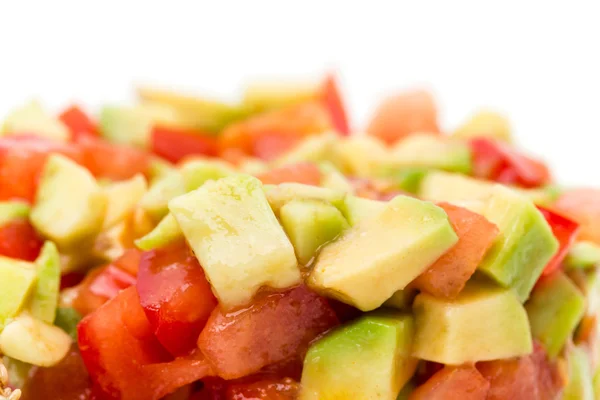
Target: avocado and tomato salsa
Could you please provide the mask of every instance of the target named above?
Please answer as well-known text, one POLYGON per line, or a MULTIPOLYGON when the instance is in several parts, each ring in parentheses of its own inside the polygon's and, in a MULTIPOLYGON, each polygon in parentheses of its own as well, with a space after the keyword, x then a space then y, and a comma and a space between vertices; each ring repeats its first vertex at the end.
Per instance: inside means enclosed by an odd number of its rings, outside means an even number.
POLYGON ((239 400, 435 399, 494 400, 599 399, 600 391, 600 190, 562 188, 553 182, 547 166, 514 147, 507 118, 490 110, 479 112, 451 133, 441 130, 433 97, 420 91, 399 94, 383 101, 362 134, 352 133, 335 79, 330 77, 311 85, 251 85, 237 103, 225 103, 162 90, 141 89, 135 106, 105 106, 96 118, 75 105, 56 116, 35 102, 19 106, 5 117, 0 133, 0 399, 239 400))

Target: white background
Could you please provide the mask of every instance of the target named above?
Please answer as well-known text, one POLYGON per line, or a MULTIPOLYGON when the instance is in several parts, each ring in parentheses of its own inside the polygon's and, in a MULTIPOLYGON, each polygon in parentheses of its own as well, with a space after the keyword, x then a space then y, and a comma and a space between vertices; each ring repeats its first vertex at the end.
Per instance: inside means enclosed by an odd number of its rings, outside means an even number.
POLYGON ((361 129, 380 96, 410 87, 423 86, 433 89, 440 103, 443 126, 449 131, 479 107, 491 107, 509 114, 520 143, 532 153, 550 161, 558 178, 565 183, 600 186, 600 3, 592 1, 401 1, 395 2, 365 1, 209 1, 44 1, 0 0, 0 116, 27 99, 35 96, 54 108, 75 100, 95 109, 105 102, 129 102, 134 83, 153 83, 231 99, 242 84, 255 77, 267 77, 311 79, 330 69, 338 70, 354 126, 361 129))

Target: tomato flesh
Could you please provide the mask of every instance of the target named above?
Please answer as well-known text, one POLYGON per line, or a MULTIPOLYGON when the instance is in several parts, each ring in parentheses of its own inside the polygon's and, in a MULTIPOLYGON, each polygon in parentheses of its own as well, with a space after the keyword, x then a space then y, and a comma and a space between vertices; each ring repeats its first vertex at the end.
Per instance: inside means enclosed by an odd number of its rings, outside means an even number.
POLYGON ((439 206, 445 210, 453 227, 459 239, 456 245, 447 252, 413 282, 416 287, 437 297, 452 298, 456 297, 464 287, 468 280, 475 271, 488 250, 492 245, 499 232, 498 228, 481 215, 460 207, 445 203, 440 203, 439 206))
POLYGON ((344 135, 350 135, 350 130, 348 120, 342 99, 335 79, 333 75, 328 75, 323 84, 321 91, 322 100, 330 115, 333 127, 340 133, 344 135))
POLYGON ((314 338, 338 324, 338 319, 326 299, 301 286, 284 292, 259 296, 248 308, 228 313, 217 307, 213 312, 199 338, 198 345, 202 351, 213 364, 219 376, 229 380, 256 372, 265 366, 303 353, 314 338))
POLYGON ((539 211, 541 212, 550 226, 554 235, 557 239, 559 243, 559 248, 557 252, 546 266, 543 272, 543 276, 549 275, 558 269, 566 256, 569 250, 574 243, 579 231, 579 224, 576 222, 550 209, 538 206, 539 211))
POLYGON ((294 400, 298 398, 299 392, 299 387, 298 383, 289 378, 285 378, 281 380, 261 380, 256 382, 231 384, 226 391, 226 400, 294 400))
POLYGON ((259 178, 264 184, 278 184, 288 182, 293 182, 316 186, 319 186, 321 182, 321 173, 319 168, 315 164, 308 162, 301 162, 289 165, 288 165, 268 171, 260 175, 259 178))
POLYGON ((35 230, 27 220, 14 220, 0 227, 0 255, 7 257, 25 260, 26 261, 34 261, 38 256, 44 241, 40 238, 35 230))
POLYGON ((189 131, 177 128, 157 126, 153 128, 151 135, 151 148, 154 153, 174 163, 178 162, 185 157, 193 155, 216 156, 218 152, 218 145, 215 139, 201 132, 189 131))
POLYGON ((409 396, 409 400, 436 400, 440 399, 449 400, 486 400, 490 384, 473 366, 462 366, 458 367, 446 366, 437 372, 423 384, 416 388, 409 396))
POLYGON ((196 347, 196 342, 212 311, 216 307, 217 302, 203 271, 194 255, 182 244, 144 253, 141 260, 137 287, 141 304, 157 338, 166 349, 173 355, 180 355, 188 353, 196 347))
POLYGON ((581 228, 579 237, 583 240, 589 240, 600 244, 600 189, 578 189, 568 191, 562 194, 553 206, 554 209, 568 216, 580 224, 581 228))
POLYGON ((110 143, 103 140, 84 136, 78 139, 78 144, 81 149, 83 156, 83 163, 92 173, 95 177, 117 180, 123 180, 128 179, 137 174, 147 174, 150 163, 150 158, 149 154, 141 150, 134 148, 110 143))
POLYGON ((66 109, 59 115, 59 119, 68 127, 74 140, 76 140, 82 136, 86 136, 99 137, 99 131, 97 125, 81 108, 76 105, 73 105, 66 109))

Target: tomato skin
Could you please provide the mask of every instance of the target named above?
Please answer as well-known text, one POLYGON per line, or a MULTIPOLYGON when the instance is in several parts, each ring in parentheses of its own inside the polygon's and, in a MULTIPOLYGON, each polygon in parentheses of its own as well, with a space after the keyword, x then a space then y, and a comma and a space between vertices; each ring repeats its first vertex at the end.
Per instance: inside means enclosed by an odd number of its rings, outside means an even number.
POLYGON ((73 140, 77 140, 80 136, 87 136, 98 137, 99 135, 98 125, 77 105, 73 105, 66 109, 59 115, 59 119, 68 127, 72 135, 73 140))
POLYGON ((35 230, 27 220, 14 220, 0 227, 0 255, 7 257, 25 260, 26 261, 34 261, 39 255, 43 242, 35 230))
POLYGON ((101 139, 97 139, 87 136, 83 136, 78 139, 77 144, 81 150, 83 158, 83 164, 89 169, 92 174, 98 178, 106 178, 116 180, 123 180, 128 179, 137 174, 147 174, 150 163, 150 156, 147 152, 131 147, 120 145, 110 143, 101 139))
POLYGON ((457 367, 447 366, 436 373, 423 384, 416 388, 409 396, 409 400, 435 400, 439 399, 450 400, 486 400, 490 384, 473 366, 461 366, 457 367))
POLYGON ((413 282, 416 287, 438 297, 449 298, 455 298, 464 287, 467 281, 475 271, 488 250, 493 244, 499 232, 498 228, 481 215, 460 207, 447 203, 441 203, 437 205, 445 210, 454 229, 459 238, 458 243, 441 257, 413 282))
POLYGON ((321 173, 319 168, 315 164, 308 162, 300 162, 294 164, 286 165, 282 167, 270 170, 260 175, 259 178, 263 184, 278 184, 288 182, 293 182, 316 186, 319 186, 321 182, 321 173))
POLYGON ((108 265, 90 284, 89 289, 94 295, 105 297, 108 299, 115 297, 120 291, 129 287, 136 283, 135 277, 113 265, 108 265))
POLYGON ((396 142, 413 133, 422 132, 439 133, 439 127, 437 121, 437 112, 433 97, 427 91, 411 91, 387 98, 377 108, 367 128, 367 134, 374 136, 389 144, 396 142))
POLYGON ((299 384, 291 379, 286 378, 279 380, 267 379, 249 383, 230 384, 226 391, 226 400, 294 400, 298 398, 299 392, 299 384))
POLYGON ((345 136, 350 135, 350 130, 347 116, 340 92, 334 76, 330 74, 324 80, 321 91, 321 97, 324 104, 330 115, 333 126, 338 132, 345 136))
POLYGON ((541 186, 550 182, 551 178, 548 168, 541 162, 521 154, 506 144, 487 138, 476 138, 469 141, 473 157, 473 172, 474 176, 484 179, 493 180, 504 184, 513 185, 529 188, 541 186))
POLYGON ((185 244, 180 244, 144 253, 141 259, 137 288, 141 304, 157 338, 166 349, 173 355, 184 355, 196 348, 196 342, 213 309, 217 306, 217 301, 211 290, 210 286, 198 261, 185 244))
POLYGON ((193 155, 216 156, 218 152, 218 145, 216 139, 201 132, 188 131, 182 129, 169 127, 155 126, 152 131, 151 136, 151 148, 153 152, 171 162, 176 163, 185 157, 193 155))
POLYGON ((580 228, 578 223, 550 209, 538 206, 538 210, 542 213, 544 217, 550 226, 554 235, 557 239, 559 243, 559 250, 547 264, 542 274, 544 276, 550 275, 555 271, 560 268, 562 262, 566 256, 569 250, 574 243, 580 228))
POLYGON ((262 367, 302 354, 307 348, 310 342, 322 333, 338 324, 338 319, 326 299, 312 292, 305 287, 301 286, 284 292, 265 294, 255 299, 251 305, 244 309, 228 313, 218 307, 212 313, 198 340, 198 346, 214 366, 218 375, 226 379, 238 378, 259 371, 262 367))
POLYGON ((570 190, 562 194, 552 207, 553 209, 571 218, 580 224, 580 231, 579 238, 583 240, 590 240, 600 245, 600 189, 577 189, 570 190))

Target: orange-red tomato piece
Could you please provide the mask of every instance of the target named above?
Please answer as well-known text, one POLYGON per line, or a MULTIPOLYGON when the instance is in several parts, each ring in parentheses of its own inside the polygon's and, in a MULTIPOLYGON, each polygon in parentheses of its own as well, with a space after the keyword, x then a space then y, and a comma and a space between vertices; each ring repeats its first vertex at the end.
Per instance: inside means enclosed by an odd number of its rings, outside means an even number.
POLYGON ((439 130, 436 106, 433 97, 426 91, 419 90, 404 93, 388 98, 381 103, 376 110, 367 128, 367 133, 378 138, 387 143, 391 144, 413 133, 422 132, 437 133, 439 130))
POLYGON ((235 379, 258 371, 263 367, 302 354, 308 347, 309 343, 319 335, 338 324, 338 319, 326 299, 302 286, 283 292, 263 295, 254 300, 247 308, 233 312, 227 312, 217 307, 213 312, 199 338, 198 345, 214 366, 218 375, 226 379, 235 379))
POLYGON ((456 367, 446 366, 436 373, 423 384, 416 388, 409 396, 409 400, 486 400, 490 385, 488 381, 479 373, 475 367, 469 365, 456 367))
POLYGON ((576 222, 550 209, 538 206, 538 208, 543 215, 550 226, 554 235, 557 239, 559 243, 559 248, 557 252, 546 266, 543 272, 544 276, 549 275, 558 269, 566 256, 569 250, 574 243, 579 231, 579 224, 576 222))
POLYGON ((298 398, 299 392, 299 384, 293 380, 288 378, 279 380, 267 379, 249 383, 236 383, 229 385, 226 391, 226 400, 294 400, 298 398))
POLYGON ((185 157, 196 155, 211 156, 216 156, 218 152, 218 144, 216 139, 207 135, 202 132, 191 131, 173 127, 155 126, 152 131, 151 136, 151 150, 156 154, 175 164, 185 157))
POLYGON ((321 181, 321 172, 317 165, 309 162, 300 162, 298 163, 288 165, 268 171, 260 175, 259 178, 264 184, 278 184, 288 182, 293 182, 316 186, 320 185, 321 181))
POLYGON ((580 239, 593 241, 600 244, 600 189, 577 189, 567 191, 561 195, 552 208, 559 211, 572 218, 579 223, 581 228, 579 236, 580 239))
POLYGON ((39 237, 35 230, 27 220, 14 220, 0 227, 0 255, 7 257, 29 261, 33 261, 38 257, 41 248, 43 244, 43 240, 39 237))
POLYGON ((68 127, 72 135, 72 139, 76 140, 82 136, 87 136, 98 137, 99 133, 97 125, 78 105, 73 105, 66 109, 59 115, 59 119, 68 127))
POLYGON ((131 147, 109 143, 101 139, 83 136, 79 138, 78 143, 83 155, 83 163, 92 173, 95 177, 117 180, 122 180, 130 178, 137 174, 147 174, 150 163, 150 155, 145 151, 131 147))
POLYGON ((330 115, 333 126, 338 132, 344 135, 349 135, 350 131, 348 120, 344 105, 334 76, 331 74, 325 77, 321 90, 321 98, 330 115))
POLYGON ((448 251, 414 281, 414 286, 437 297, 452 298, 456 297, 464 287, 466 283, 476 269, 488 250, 492 245, 499 232, 496 226, 481 215, 463 208, 447 203, 440 203, 439 206, 445 210, 453 227, 459 239, 456 245, 448 251))

